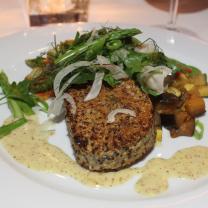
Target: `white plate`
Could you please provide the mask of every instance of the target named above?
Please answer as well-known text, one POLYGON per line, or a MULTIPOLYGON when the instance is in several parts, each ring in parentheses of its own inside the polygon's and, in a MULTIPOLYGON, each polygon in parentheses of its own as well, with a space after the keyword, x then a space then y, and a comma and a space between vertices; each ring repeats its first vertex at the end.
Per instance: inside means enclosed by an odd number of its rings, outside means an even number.
MULTIPOLYGON (((193 181, 189 180, 170 180, 170 188, 166 193, 154 198, 145 198, 140 196, 134 191, 133 186, 136 178, 125 184, 114 188, 90 188, 83 185, 69 177, 63 177, 56 175, 33 171, 26 168, 12 160, 5 150, 0 145, 0 206, 4 208, 14 207, 18 208, 27 207, 27 208, 48 207, 52 208, 59 207, 63 208, 68 207, 83 207, 100 208, 117 207, 121 208, 125 207, 184 207, 185 205, 191 207, 205 207, 208 201, 208 178, 193 181)), ((85 30, 100 27, 100 24, 89 24, 80 23, 75 24, 52 26, 26 31, 0 39, 0 68, 3 68, 12 80, 20 81, 29 70, 24 63, 25 58, 35 57, 41 52, 45 51, 53 40, 53 35, 56 34, 58 41, 74 36, 76 30, 85 30)), ((208 45, 202 42, 180 34, 155 28, 133 25, 123 25, 118 26, 125 27, 139 27, 144 33, 139 36, 143 39, 150 37, 156 40, 159 45, 168 56, 176 58, 189 64, 194 65, 200 68, 205 72, 208 65, 208 45)), ((169 157, 178 150, 187 147, 195 145, 203 145, 208 146, 208 129, 206 128, 204 137, 201 141, 197 141, 192 138, 182 137, 174 140, 170 138, 168 132, 164 131, 162 146, 157 146, 145 160, 139 164, 142 165, 151 158, 156 157, 169 157)), ((56 126, 56 134, 50 140, 51 143, 55 144, 64 150, 67 154, 72 155, 70 144, 66 134, 65 123, 61 123, 56 126)), ((1 117, 0 122, 10 114, 5 104, 4 106, 0 106, 1 117)), ((205 115, 199 119, 207 125, 207 116, 205 115)))

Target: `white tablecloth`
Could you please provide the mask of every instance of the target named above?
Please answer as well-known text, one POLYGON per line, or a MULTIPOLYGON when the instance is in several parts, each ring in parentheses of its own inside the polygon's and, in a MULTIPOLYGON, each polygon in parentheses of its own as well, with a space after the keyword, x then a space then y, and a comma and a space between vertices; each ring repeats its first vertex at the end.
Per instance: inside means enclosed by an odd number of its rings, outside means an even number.
MULTIPOLYGON (((138 24, 149 25, 165 25, 168 21, 169 17, 168 12, 163 11, 156 8, 149 4, 144 0, 91 0, 89 8, 89 14, 88 18, 89 22, 100 22, 104 23, 113 22, 118 22, 138 24)), ((9 34, 22 30, 29 27, 28 21, 28 17, 25 4, 26 0, 0 0, 0 37, 9 34)), ((208 9, 205 9, 198 12, 179 14, 177 24, 178 26, 189 30, 195 33, 202 39, 208 41, 208 9)))

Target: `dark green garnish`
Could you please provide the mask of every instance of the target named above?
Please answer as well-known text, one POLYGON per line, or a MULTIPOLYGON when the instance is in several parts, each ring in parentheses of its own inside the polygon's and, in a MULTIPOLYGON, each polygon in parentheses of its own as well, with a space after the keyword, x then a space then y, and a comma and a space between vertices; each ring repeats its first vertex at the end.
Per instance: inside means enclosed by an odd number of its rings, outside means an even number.
POLYGON ((33 107, 38 106, 40 106, 43 111, 47 111, 48 107, 47 103, 39 98, 29 91, 29 82, 28 80, 24 80, 18 83, 14 82, 10 84, 7 76, 4 72, 0 72, 0 86, 2 90, 4 95, 2 98, 7 99, 7 103, 10 110, 13 118, 17 118, 19 119, 15 121, 10 124, 1 126, 0 129, 0 137, 4 137, 3 136, 8 134, 14 129, 26 123, 27 121, 25 117, 34 114, 33 107))
POLYGON ((197 140, 201 140, 203 138, 204 132, 204 127, 203 123, 198 120, 196 120, 195 123, 195 127, 194 136, 197 140))
POLYGON ((24 118, 21 118, 11 123, 4 125, 0 127, 0 139, 9 134, 14 130, 19 127, 23 125, 27 122, 27 119, 23 117, 24 118))

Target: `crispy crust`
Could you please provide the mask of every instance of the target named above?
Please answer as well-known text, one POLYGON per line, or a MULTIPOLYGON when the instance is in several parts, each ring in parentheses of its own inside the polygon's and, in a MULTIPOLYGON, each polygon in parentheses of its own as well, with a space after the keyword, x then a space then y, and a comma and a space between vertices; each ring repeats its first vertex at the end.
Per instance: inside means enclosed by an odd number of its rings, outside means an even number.
POLYGON ((120 85, 114 88, 110 88, 103 86, 99 95, 96 99, 86 102, 83 101, 89 90, 89 86, 81 89, 70 89, 70 94, 74 97, 77 107, 76 115, 71 115, 70 105, 66 103, 66 111, 67 109, 66 119, 68 128, 73 135, 71 141, 77 162, 82 166, 90 170, 97 171, 109 171, 121 169, 131 165, 140 159, 153 148, 155 141, 155 133, 152 104, 148 96, 141 91, 130 79, 122 82, 120 85), (107 115, 116 108, 126 108, 135 111, 137 117, 132 117, 125 114, 117 114, 115 123, 107 123, 107 115))

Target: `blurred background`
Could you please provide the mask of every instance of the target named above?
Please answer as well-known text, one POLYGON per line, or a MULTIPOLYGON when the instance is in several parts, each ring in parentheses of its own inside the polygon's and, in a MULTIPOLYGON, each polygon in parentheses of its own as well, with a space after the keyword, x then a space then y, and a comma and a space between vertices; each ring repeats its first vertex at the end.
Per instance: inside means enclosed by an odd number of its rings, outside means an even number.
MULTIPOLYGON (((31 27, 43 26, 48 24, 76 22, 80 21, 89 22, 98 22, 106 24, 112 22, 147 25, 154 26, 165 26, 170 20, 170 12, 169 12, 171 0, 5 0, 0 0, 0 37, 6 35, 31 27)), ((208 0, 178 0, 178 9, 175 17, 176 25, 179 32, 186 32, 190 35, 195 35, 199 38, 208 41, 208 0)))

